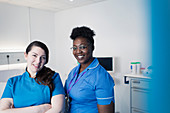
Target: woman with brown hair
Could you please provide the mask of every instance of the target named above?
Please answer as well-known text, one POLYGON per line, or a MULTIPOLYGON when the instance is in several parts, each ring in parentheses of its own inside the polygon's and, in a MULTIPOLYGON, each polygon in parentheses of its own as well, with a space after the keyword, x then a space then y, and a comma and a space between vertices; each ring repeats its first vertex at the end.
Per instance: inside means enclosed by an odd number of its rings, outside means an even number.
POLYGON ((60 113, 64 112, 64 100, 65 94, 61 80, 59 74, 49 68, 44 66, 48 62, 49 56, 49 51, 46 45, 43 43, 39 41, 35 41, 31 43, 28 46, 24 55, 27 62, 27 67, 25 72, 21 75, 10 78, 7 83, 4 91, 0 101, 0 113, 60 113))

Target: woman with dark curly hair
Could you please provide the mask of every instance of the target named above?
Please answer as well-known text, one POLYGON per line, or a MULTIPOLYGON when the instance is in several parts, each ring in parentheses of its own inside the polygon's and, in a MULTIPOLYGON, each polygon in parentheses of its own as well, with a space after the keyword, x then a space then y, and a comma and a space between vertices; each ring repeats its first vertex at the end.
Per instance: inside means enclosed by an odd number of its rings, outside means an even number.
POLYGON ((72 48, 74 57, 76 58, 79 63, 76 67, 72 69, 72 70, 69 74, 65 84, 65 89, 67 93, 67 97, 69 101, 69 105, 68 112, 71 113, 114 113, 114 91, 113 86, 114 88, 114 82, 112 78, 108 72, 100 65, 98 59, 94 57, 93 58, 94 45, 94 41, 93 36, 95 35, 94 31, 87 27, 83 26, 81 27, 77 27, 73 29, 70 37, 73 41, 73 46, 72 48))
POLYGON ((29 44, 24 55, 27 62, 27 67, 25 72, 21 75, 13 77, 8 80, 0 102, 0 113, 60 113, 64 112, 64 100, 65 94, 64 90, 59 74, 49 68, 44 66, 44 65, 48 63, 49 55, 49 51, 46 45, 43 43, 39 41, 33 41, 33 42, 29 44))

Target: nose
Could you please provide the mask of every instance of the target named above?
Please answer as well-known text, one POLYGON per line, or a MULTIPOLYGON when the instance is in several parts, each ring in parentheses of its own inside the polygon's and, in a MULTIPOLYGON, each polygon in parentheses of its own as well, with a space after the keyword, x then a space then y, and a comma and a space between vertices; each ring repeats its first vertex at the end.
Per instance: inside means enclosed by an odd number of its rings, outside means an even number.
POLYGON ((41 57, 37 57, 36 62, 38 64, 40 64, 42 60, 41 57))
POLYGON ((81 49, 79 47, 76 49, 76 53, 81 53, 81 49))

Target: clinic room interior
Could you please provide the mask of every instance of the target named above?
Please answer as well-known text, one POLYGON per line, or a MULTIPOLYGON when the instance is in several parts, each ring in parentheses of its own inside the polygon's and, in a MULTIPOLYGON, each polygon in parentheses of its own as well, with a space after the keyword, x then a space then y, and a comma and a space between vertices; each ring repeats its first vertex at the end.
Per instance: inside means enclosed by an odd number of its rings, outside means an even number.
MULTIPOLYGON (((112 58, 112 70, 108 71, 113 78, 115 83, 114 92, 115 90, 115 113, 139 113, 137 112, 132 112, 132 108, 131 83, 131 79, 147 79, 146 81, 150 79, 150 75, 145 73, 146 69, 152 65, 151 58, 151 49, 150 45, 151 41, 150 37, 151 33, 150 23, 151 19, 150 14, 150 4, 145 0, 92 0, 93 2, 82 3, 82 5, 74 5, 74 1, 65 2, 65 4, 69 4, 73 6, 65 8, 59 10, 52 5, 50 10, 50 5, 48 4, 49 8, 44 8, 37 5, 28 6, 29 4, 16 3, 0 2, 0 56, 1 60, 0 69, 0 96, 1 96, 8 78, 20 74, 24 71, 26 66, 24 62, 24 54, 25 49, 30 42, 37 40, 44 42, 48 46, 50 54, 49 61, 47 65, 54 70, 59 73, 63 84, 72 68, 78 64, 71 51, 72 41, 70 37, 71 30, 75 27, 82 26, 87 26, 94 30, 96 35, 94 38, 95 42, 95 49, 93 55, 95 57, 112 58), (132 62, 140 62, 140 73, 132 74, 131 69, 132 62), (13 54, 14 59, 10 58, 13 54), (143 78, 137 77, 139 76, 144 76, 143 78), (12 61, 16 59, 18 61, 12 61)), ((45 3, 41 5, 45 5, 45 3)))

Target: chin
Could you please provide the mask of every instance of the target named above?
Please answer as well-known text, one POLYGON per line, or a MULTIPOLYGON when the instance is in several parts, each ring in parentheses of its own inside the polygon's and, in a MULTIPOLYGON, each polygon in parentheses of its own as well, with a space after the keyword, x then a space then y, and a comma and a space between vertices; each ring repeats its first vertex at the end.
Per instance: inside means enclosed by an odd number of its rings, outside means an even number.
POLYGON ((76 60, 79 62, 77 63, 83 64, 85 62, 81 60, 76 60))

